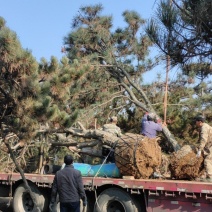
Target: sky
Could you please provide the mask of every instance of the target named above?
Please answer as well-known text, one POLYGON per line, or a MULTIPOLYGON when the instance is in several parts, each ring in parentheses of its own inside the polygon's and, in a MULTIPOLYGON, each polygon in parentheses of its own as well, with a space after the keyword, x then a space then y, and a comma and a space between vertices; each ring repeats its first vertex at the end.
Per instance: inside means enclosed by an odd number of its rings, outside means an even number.
MULTIPOLYGON (((61 50, 64 38, 71 30, 71 23, 73 19, 78 13, 80 7, 83 6, 93 5, 101 3, 104 9, 102 14, 107 15, 112 15, 114 27, 123 26, 124 22, 122 14, 125 10, 133 10, 139 13, 141 17, 147 20, 148 19, 155 14, 155 10, 157 6, 157 0, 83 0, 9 0, 0 0, 0 15, 6 20, 6 24, 11 30, 15 31, 24 49, 29 49, 38 62, 43 57, 50 61, 51 56, 54 56, 60 59, 64 56, 61 50)), ((162 70, 157 72, 165 76, 165 68, 162 70)))
POLYGON ((11 30, 15 31, 23 47, 31 50, 33 55, 34 55, 38 61, 42 56, 49 60, 52 55, 60 58, 62 57, 61 48, 63 45, 63 39, 71 30, 71 24, 73 17, 77 15, 80 7, 82 6, 93 5, 100 3, 104 6, 103 14, 113 16, 114 24, 116 26, 122 26, 124 22, 122 16, 123 11, 128 10, 136 10, 144 19, 150 18, 156 5, 154 4, 155 0, 105 0, 33 0, 0 0, 0 15, 6 20, 6 24, 11 30))

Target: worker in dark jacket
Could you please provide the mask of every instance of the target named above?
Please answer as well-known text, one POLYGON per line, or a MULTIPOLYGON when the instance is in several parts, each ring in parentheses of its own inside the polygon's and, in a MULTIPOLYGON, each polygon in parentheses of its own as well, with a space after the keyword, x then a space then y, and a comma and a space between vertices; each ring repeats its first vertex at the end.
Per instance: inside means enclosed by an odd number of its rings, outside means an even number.
POLYGON ((74 169, 73 164, 72 166, 73 160, 73 159, 71 155, 66 155, 64 158, 65 168, 57 172, 56 171, 55 177, 53 182, 51 198, 51 202, 49 207, 51 212, 53 210, 53 206, 56 201, 57 192, 59 194, 60 208, 60 212, 80 212, 80 199, 82 199, 84 208, 87 204, 87 200, 84 188, 83 186, 81 172, 78 170, 74 169))

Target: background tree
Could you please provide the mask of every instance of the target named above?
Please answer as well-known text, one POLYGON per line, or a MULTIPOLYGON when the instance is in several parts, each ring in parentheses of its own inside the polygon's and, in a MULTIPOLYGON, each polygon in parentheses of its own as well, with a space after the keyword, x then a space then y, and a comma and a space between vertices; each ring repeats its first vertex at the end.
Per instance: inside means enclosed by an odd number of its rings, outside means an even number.
MULTIPOLYGON (((0 135, 0 150, 2 158, 1 165, 8 165, 9 169, 15 169, 19 171, 30 194, 36 206, 36 200, 24 176, 24 172, 22 166, 21 160, 23 158, 24 166, 28 155, 32 156, 32 152, 28 152, 27 145, 32 143, 38 131, 42 126, 48 124, 52 126, 56 123, 60 125, 60 127, 69 127, 73 123, 77 116, 77 111, 72 111, 72 113, 68 110, 69 106, 69 94, 70 82, 72 79, 70 76, 70 66, 67 59, 63 59, 59 65, 56 58, 52 57, 49 64, 44 59, 39 66, 29 50, 24 50, 21 45, 15 33, 6 27, 4 18, 0 18, 0 103, 0 124, 1 128, 0 135), (26 146, 17 159, 16 156, 18 153, 13 151, 14 145, 17 142, 26 146), (4 162, 4 158, 10 157, 10 154, 15 166, 9 164, 9 158, 5 164, 4 162), (8 152, 10 153, 8 157, 8 152)), ((43 139, 39 140, 41 151, 43 148, 43 139)), ((40 211, 38 207, 36 211, 40 211)))
MULTIPOLYGON (((181 128, 182 132, 180 137, 188 141, 189 136, 189 132, 192 128, 191 117, 198 113, 200 113, 206 116, 208 121, 211 122, 211 84, 210 77, 212 73, 211 68, 211 29, 211 6, 212 6, 210 1, 188 0, 177 1, 173 0, 170 5, 170 1, 160 1, 157 8, 155 17, 151 18, 147 26, 146 31, 152 41, 161 51, 163 55, 170 56, 172 67, 177 66, 181 69, 181 79, 183 83, 179 89, 183 91, 178 97, 178 90, 173 90, 173 83, 169 83, 169 101, 173 101, 171 99, 174 93, 174 99, 179 101, 177 106, 181 108, 177 116, 175 112, 170 116, 175 117, 184 117, 184 124, 180 124, 176 119, 171 121, 177 123, 178 127, 175 125, 171 130, 176 130, 181 128), (183 127, 190 126, 188 131, 183 127), (179 103, 184 104, 182 109, 179 103), (187 111, 188 115, 184 115, 187 111)), ((172 107, 169 107, 168 114, 172 113, 172 107)))
POLYGON ((69 105, 70 92, 69 88, 72 81, 71 72, 72 71, 67 59, 63 58, 60 65, 55 57, 52 57, 50 62, 48 63, 43 59, 39 65, 28 50, 23 49, 15 33, 5 26, 5 21, 1 17, 0 38, 0 71, 1 69, 0 76, 0 118, 1 128, 2 130, 5 126, 9 132, 14 132, 20 138, 24 137, 26 139, 31 138, 40 126, 40 124, 48 122, 54 124, 54 122, 58 122, 62 127, 70 127, 76 118, 77 116, 77 111, 72 110, 72 114, 68 109, 69 105))
MULTIPOLYGON (((171 5, 169 0, 161 1, 160 2, 157 9, 156 16, 150 19, 148 26, 146 30, 151 39, 167 56, 168 53, 172 60, 172 64, 183 64, 181 65, 192 63, 192 62, 199 63, 211 64, 212 47, 212 43, 211 22, 212 16, 211 12, 212 8, 211 2, 207 0, 178 0, 180 1, 173 0, 171 5)), ((205 74, 211 74, 211 67, 210 70, 205 68, 205 74)))
MULTIPOLYGON (((31 52, 23 49, 15 33, 5 26, 5 21, 2 17, 0 20, 0 78, 0 123, 1 127, 0 136, 2 141, 5 141, 5 137, 9 134, 13 133, 13 139, 7 139, 7 144, 11 146, 12 149, 16 149, 20 146, 24 146, 26 144, 30 144, 37 135, 37 131, 42 127, 53 127, 56 123, 61 127, 71 127, 77 116, 77 110, 70 112, 69 107, 69 91, 71 78, 69 73, 71 73, 67 58, 62 60, 59 65, 56 58, 52 57, 50 63, 48 63, 43 60, 40 65, 36 61, 31 54, 31 52)), ((19 162, 25 163, 25 159, 27 146, 19 158, 19 162)), ((7 151, 1 142, 1 154, 7 154, 7 151)), ((7 166, 12 169, 15 167, 9 164, 7 166)), ((3 162, 2 165, 6 165, 3 162)))
MULTIPOLYGON (((100 86, 105 84, 101 76, 109 74, 109 78, 111 77, 110 83, 116 83, 116 86, 120 86, 120 90, 124 96, 121 101, 120 97, 116 102, 116 106, 131 105, 127 108, 139 107, 144 111, 151 111, 155 112, 154 108, 143 89, 142 84, 142 75, 146 70, 150 70, 154 65, 152 61, 147 59, 149 47, 151 43, 148 38, 144 35, 143 31, 139 31, 141 26, 144 24, 144 20, 140 18, 139 14, 133 11, 126 11, 122 13, 127 26, 123 29, 119 28, 112 33, 112 18, 107 16, 99 16, 103 8, 100 4, 95 6, 89 6, 81 8, 78 16, 75 17, 72 25, 73 29, 65 39, 65 47, 68 57, 72 63, 77 60, 79 64, 83 64, 87 69, 83 69, 83 78, 90 75, 91 71, 95 71, 95 79, 99 78, 100 86)), ((163 132, 170 143, 175 150, 179 148, 178 144, 166 127, 164 127, 163 132)), ((120 112, 127 111, 122 109, 120 112)), ((95 87, 99 87, 96 84, 95 87)), ((102 95, 102 93, 97 95, 102 95)))

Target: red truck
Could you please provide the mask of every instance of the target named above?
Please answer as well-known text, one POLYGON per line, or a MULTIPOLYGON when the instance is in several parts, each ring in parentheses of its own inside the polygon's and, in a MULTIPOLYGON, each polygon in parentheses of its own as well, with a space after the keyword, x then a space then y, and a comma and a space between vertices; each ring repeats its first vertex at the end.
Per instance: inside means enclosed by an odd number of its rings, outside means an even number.
MULTIPOLYGON (((88 204, 87 211, 102 212, 166 212, 170 211, 177 212, 212 212, 212 183, 191 181, 171 180, 149 179, 130 179, 114 178, 92 177, 83 177, 83 181, 88 199, 88 204)), ((32 200, 28 192, 26 192, 21 176, 17 173, 0 173, 0 197, 13 197, 13 208, 14 212, 33 211, 34 205, 32 200)), ((24 174, 29 184, 37 199, 40 208, 43 212, 48 211, 48 207, 51 190, 51 186, 53 181, 54 175, 24 174)))

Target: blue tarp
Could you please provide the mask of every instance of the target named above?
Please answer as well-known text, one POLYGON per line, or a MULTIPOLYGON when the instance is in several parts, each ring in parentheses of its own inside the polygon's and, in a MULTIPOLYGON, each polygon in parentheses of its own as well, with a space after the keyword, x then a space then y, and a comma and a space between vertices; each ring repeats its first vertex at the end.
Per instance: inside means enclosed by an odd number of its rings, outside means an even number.
POLYGON ((112 177, 116 178, 120 177, 120 172, 118 168, 115 163, 102 164, 96 165, 91 165, 83 163, 73 163, 74 168, 80 171, 81 171, 82 176, 90 176, 107 177, 112 177))

